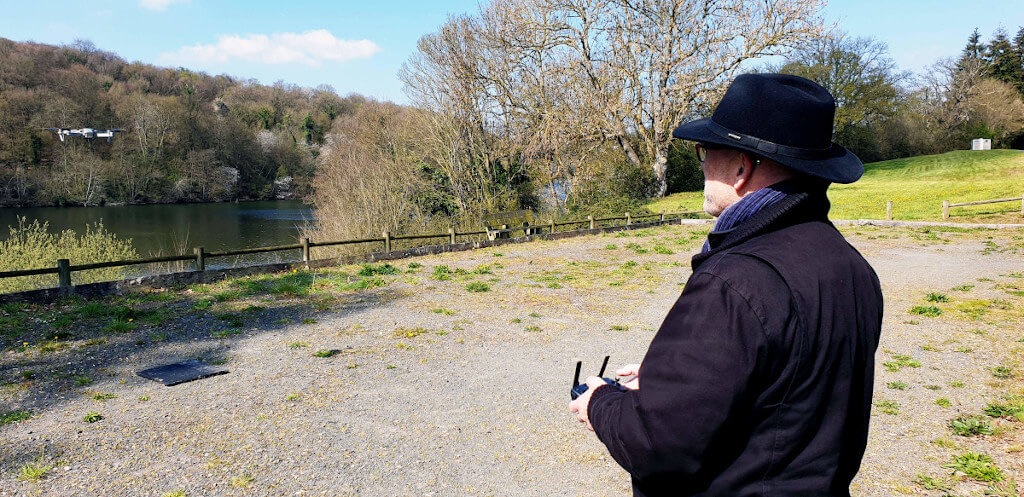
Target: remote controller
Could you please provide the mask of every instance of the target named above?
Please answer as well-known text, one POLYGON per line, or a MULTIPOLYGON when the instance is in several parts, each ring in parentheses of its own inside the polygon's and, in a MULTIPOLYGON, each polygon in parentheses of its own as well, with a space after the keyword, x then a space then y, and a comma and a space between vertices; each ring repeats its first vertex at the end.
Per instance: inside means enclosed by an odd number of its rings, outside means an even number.
MULTIPOLYGON (((571 399, 576 400, 577 398, 588 390, 588 385, 584 383, 582 385, 579 381, 582 364, 582 361, 577 361, 573 383, 571 390, 571 399)), ((601 368, 597 376, 604 380, 608 385, 618 385, 619 383, 618 379, 603 378, 603 375, 606 369, 610 356, 606 356, 603 361, 601 368)))

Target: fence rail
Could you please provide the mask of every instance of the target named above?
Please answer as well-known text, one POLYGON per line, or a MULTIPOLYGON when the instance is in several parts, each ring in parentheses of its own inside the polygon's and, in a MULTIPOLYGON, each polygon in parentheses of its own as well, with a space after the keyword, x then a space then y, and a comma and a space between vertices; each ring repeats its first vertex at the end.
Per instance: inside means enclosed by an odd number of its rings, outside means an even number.
MULTIPOLYGON (((205 271, 206 259, 213 257, 222 257, 293 250, 301 250, 302 262, 310 262, 311 247, 323 247, 369 243, 382 243, 384 252, 392 252, 392 242, 396 240, 418 240, 436 238, 447 238, 450 243, 454 244, 459 236, 463 237, 488 234, 488 230, 479 230, 459 232, 452 228, 446 233, 413 234, 393 236, 386 230, 382 237, 335 241, 317 242, 304 238, 297 244, 222 251, 206 252, 203 247, 196 247, 191 255, 177 255, 115 261, 109 261, 72 265, 68 259, 58 259, 55 267, 51 267, 0 272, 0 279, 49 274, 57 274, 59 287, 70 287, 72 272, 96 269, 168 262, 193 261, 198 271, 205 271)), ((631 216, 628 212, 623 216, 596 218, 589 216, 585 219, 556 222, 551 220, 544 224, 525 226, 516 229, 528 230, 549 229, 553 234, 558 226, 588 225, 593 230, 597 223, 623 221, 628 227, 634 220, 658 217, 663 221, 670 216, 679 217, 704 213, 701 211, 681 211, 679 212, 631 216)))
POLYGON ((979 205, 1009 202, 1021 202, 1021 214, 1024 215, 1024 194, 1020 197, 1016 197, 999 199, 974 201, 957 203, 952 203, 945 199, 942 204, 942 215, 943 219, 948 219, 950 216, 950 208, 955 207, 979 205))

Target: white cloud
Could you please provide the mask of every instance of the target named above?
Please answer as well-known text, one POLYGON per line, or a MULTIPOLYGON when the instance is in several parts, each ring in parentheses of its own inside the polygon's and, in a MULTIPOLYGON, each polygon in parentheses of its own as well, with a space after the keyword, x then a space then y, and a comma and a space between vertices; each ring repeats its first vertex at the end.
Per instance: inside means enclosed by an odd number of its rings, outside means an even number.
POLYGON ((205 45, 201 44, 183 47, 175 52, 161 54, 160 58, 164 63, 187 64, 200 64, 225 63, 235 59, 273 64, 297 63, 312 66, 320 66, 323 61, 342 62, 359 58, 367 58, 380 51, 380 47, 370 40, 346 40, 338 39, 326 30, 320 29, 299 34, 293 33, 276 33, 271 35, 251 34, 245 36, 233 35, 221 35, 216 43, 205 45))
POLYGON ((162 11, 166 10, 169 5, 176 3, 188 3, 190 0, 139 0, 139 5, 145 8, 156 11, 162 11))

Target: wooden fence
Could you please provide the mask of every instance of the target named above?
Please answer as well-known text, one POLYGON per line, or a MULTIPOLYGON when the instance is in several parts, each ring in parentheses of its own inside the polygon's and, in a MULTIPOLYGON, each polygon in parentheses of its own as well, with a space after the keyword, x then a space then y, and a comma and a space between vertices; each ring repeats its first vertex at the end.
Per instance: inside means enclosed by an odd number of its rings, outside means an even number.
MULTIPOLYGON (((197 247, 189 254, 72 265, 69 259, 57 259, 55 267, 8 271, 0 272, 0 278, 6 278, 50 274, 58 274, 58 287, 70 287, 72 283, 72 273, 76 271, 170 262, 193 261, 197 271, 205 271, 207 259, 258 253, 266 253, 293 250, 301 250, 302 261, 307 264, 311 259, 311 248, 372 243, 382 243, 383 252, 391 252, 394 240, 419 240, 437 238, 447 238, 449 243, 455 244, 458 237, 462 237, 487 234, 487 230, 456 232, 454 228, 449 228, 447 233, 401 235, 393 237, 389 231, 384 231, 381 237, 337 241, 317 242, 304 238, 297 244, 213 252, 206 252, 203 247, 197 247)), ((592 230, 600 223, 609 223, 613 225, 617 221, 625 221, 626 227, 636 220, 660 217, 661 222, 670 217, 680 217, 687 215, 702 214, 704 211, 683 211, 672 213, 666 213, 632 216, 626 212, 624 216, 596 218, 590 215, 586 219, 557 222, 550 220, 546 223, 521 227, 524 231, 528 229, 536 230, 547 229, 553 234, 558 227, 582 225, 588 225, 592 230)))
POLYGON ((948 219, 950 216, 950 208, 955 207, 990 204, 994 203, 1013 202, 1021 202, 1021 214, 1024 215, 1024 194, 1020 197, 1006 198, 1002 199, 986 200, 957 203, 951 203, 947 200, 943 201, 942 206, 942 215, 943 219, 948 219))

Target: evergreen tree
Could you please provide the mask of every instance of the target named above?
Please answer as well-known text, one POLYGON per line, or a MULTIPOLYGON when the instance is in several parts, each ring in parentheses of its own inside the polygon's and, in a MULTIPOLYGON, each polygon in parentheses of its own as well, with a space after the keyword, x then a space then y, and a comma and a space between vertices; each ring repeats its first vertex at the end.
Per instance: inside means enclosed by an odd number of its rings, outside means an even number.
POLYGON ((1019 57, 1004 29, 1000 28, 996 32, 985 53, 985 58, 988 63, 988 74, 995 79, 1017 86, 1023 76, 1019 57))
POLYGON ((963 51, 960 58, 961 62, 967 59, 977 60, 982 59, 987 47, 980 40, 980 31, 976 28, 968 38, 968 42, 963 51))
POLYGON ((1014 39, 1013 51, 1019 72, 1018 75, 1018 79, 1015 85, 1022 95, 1024 95, 1024 27, 1021 27, 1014 39))

